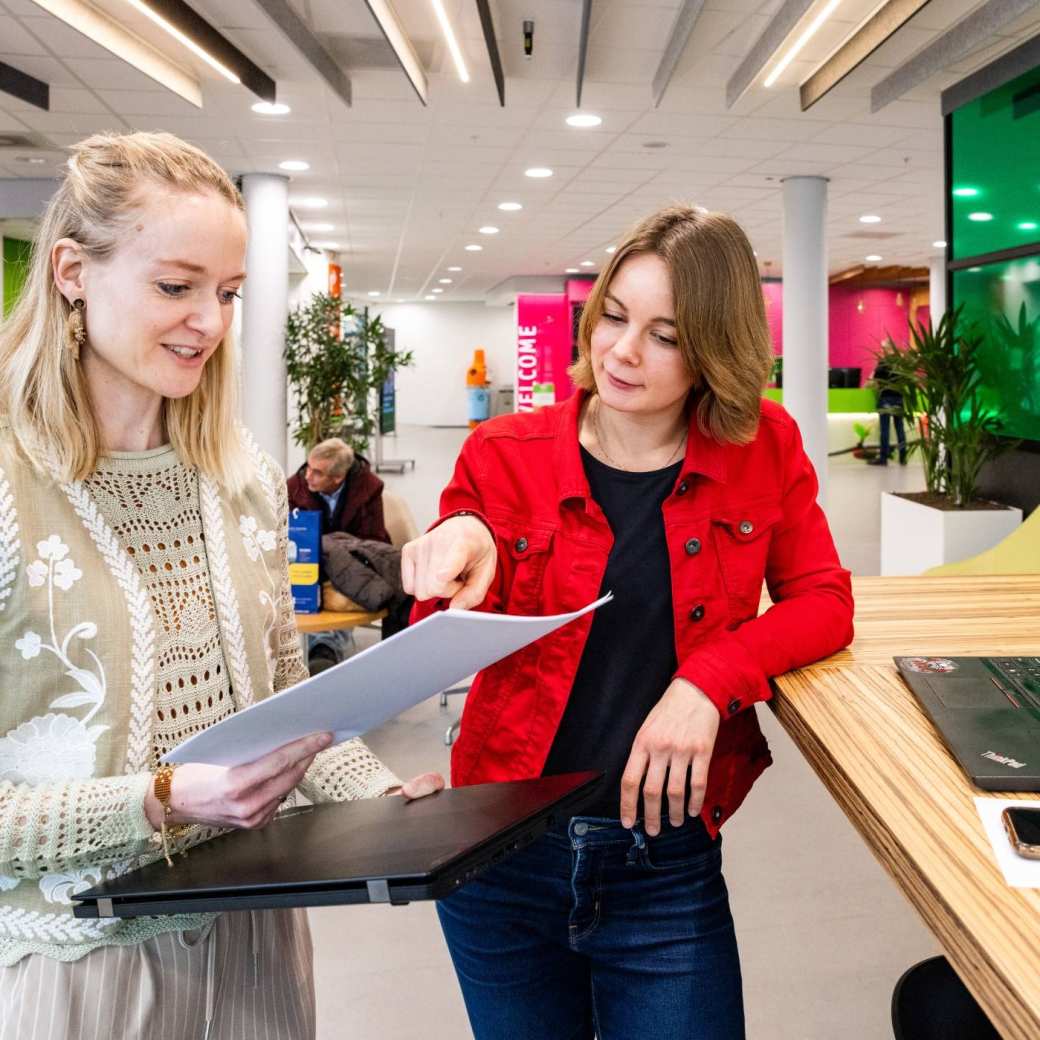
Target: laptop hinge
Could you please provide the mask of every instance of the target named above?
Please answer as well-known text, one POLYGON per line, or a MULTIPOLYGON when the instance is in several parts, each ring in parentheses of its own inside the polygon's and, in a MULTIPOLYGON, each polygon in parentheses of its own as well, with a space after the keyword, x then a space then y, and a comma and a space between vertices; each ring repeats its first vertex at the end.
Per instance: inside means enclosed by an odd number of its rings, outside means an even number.
POLYGON ((370 903, 386 903, 390 902, 390 894, 387 880, 382 879, 380 880, 370 880, 366 882, 368 895, 370 903))
POLYGON ((101 917, 109 918, 114 916, 113 903, 111 898, 98 898, 97 903, 98 916, 101 917))

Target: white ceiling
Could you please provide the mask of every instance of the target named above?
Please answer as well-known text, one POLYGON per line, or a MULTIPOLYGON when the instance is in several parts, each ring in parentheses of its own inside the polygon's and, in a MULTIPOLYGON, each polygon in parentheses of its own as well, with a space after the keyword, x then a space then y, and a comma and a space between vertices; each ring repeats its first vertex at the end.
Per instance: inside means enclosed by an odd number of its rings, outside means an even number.
MULTIPOLYGON (((0 133, 39 133, 51 147, 42 166, 15 161, 29 152, 0 148, 0 178, 52 175, 65 146, 96 130, 164 129, 204 147, 233 173, 276 171, 282 159, 305 159, 311 170, 292 176, 290 199, 318 195, 330 201, 319 214, 295 210, 301 223, 330 222, 335 230, 311 233, 312 240, 339 242, 349 291, 413 300, 451 276, 442 299, 479 299, 510 275, 548 275, 592 259, 597 271, 607 245, 639 217, 670 201, 685 200, 733 214, 748 231, 766 274, 779 273, 782 247, 782 177, 815 173, 829 178, 828 245, 832 272, 879 252, 887 264, 923 264, 943 232, 940 91, 1040 31, 1040 7, 988 39, 984 46, 875 115, 870 115, 869 90, 880 79, 977 6, 979 0, 935 0, 817 105, 801 113, 797 86, 877 5, 877 0, 843 0, 833 16, 771 90, 755 84, 732 110, 725 107, 725 83, 779 6, 781 0, 707 0, 660 108, 651 106, 650 87, 680 0, 594 0, 582 109, 603 116, 597 130, 571 130, 563 119, 574 110, 580 0, 491 0, 506 77, 506 107, 499 106, 473 0, 444 0, 472 74, 468 86, 458 81, 428 0, 395 0, 395 6, 430 75, 430 105, 424 109, 399 68, 348 68, 355 102, 349 109, 330 91, 253 0, 190 0, 196 9, 277 81, 279 98, 293 107, 289 117, 261 117, 250 111, 254 95, 225 81, 133 10, 126 0, 95 0, 95 4, 201 79, 205 106, 201 112, 53 18, 30 0, 0 0, 0 60, 52 84, 49 114, 0 92, 0 133), (521 22, 535 19, 534 57, 521 55, 521 22), (523 176, 531 165, 548 165, 556 175, 540 182, 523 176), (884 220, 868 227, 857 221, 862 213, 878 213, 884 220), (520 213, 498 212, 504 199, 523 203, 520 213), (486 223, 502 229, 495 237, 476 233, 486 223), (484 245, 480 253, 465 252, 467 242, 484 245)), ((362 0, 293 0, 293 7, 336 56, 378 52, 379 30, 362 0)))

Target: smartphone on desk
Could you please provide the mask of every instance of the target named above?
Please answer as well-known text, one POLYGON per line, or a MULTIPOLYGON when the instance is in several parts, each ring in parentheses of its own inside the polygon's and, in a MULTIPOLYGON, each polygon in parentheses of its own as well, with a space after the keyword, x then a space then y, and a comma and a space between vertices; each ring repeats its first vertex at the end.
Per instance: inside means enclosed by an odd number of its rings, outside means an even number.
POLYGON ((1025 807, 1017 808, 1008 806, 1001 814, 1004 827, 1014 850, 1022 857, 1040 860, 1040 808, 1025 807))

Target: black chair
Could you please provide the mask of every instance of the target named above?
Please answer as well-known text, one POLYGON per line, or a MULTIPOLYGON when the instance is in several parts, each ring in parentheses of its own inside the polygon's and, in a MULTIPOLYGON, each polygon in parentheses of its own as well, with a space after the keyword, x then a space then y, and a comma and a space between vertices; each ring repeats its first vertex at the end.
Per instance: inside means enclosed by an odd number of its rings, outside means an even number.
POLYGON ((892 1026, 895 1040, 1000 1040, 1000 1036, 944 956, 936 956, 915 965, 906 971, 896 984, 892 999, 892 1026))

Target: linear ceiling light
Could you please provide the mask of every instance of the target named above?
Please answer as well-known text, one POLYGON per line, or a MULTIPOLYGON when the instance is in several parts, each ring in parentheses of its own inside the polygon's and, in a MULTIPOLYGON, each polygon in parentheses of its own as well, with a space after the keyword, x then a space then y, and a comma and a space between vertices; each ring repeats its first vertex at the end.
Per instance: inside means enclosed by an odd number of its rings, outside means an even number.
POLYGON ((488 0, 476 0, 477 6, 486 47, 501 107, 505 105, 505 83, 503 70, 495 33, 493 20, 488 0))
POLYGON ((432 5, 438 21, 440 25, 456 68, 458 76, 463 83, 470 83, 470 76, 455 34, 443 6, 442 0, 431 0, 432 5))
POLYGON ((412 45, 402 27, 398 16, 389 0, 365 0, 366 5, 379 26, 421 102, 425 106, 428 102, 428 82, 426 74, 412 45))
POLYGON ((926 5, 931 0, 885 0, 870 16, 826 61, 822 63, 800 87, 801 110, 805 111, 824 96, 872 54, 926 5))
POLYGON ((141 0, 126 0, 132 7, 144 15, 161 28, 194 54, 231 82, 237 84, 241 84, 241 78, 210 54, 174 25, 152 9, 141 0))
POLYGON ((38 6, 161 85, 198 108, 202 108, 202 96, 199 82, 156 50, 81 0, 32 0, 38 6))
POLYGON ((685 0, 677 14, 667 43, 660 62, 652 81, 652 101, 655 108, 659 106, 662 99, 703 8, 705 0, 685 0))
POLYGON ((801 51, 816 33, 842 0, 827 0, 827 2, 787 51, 783 58, 778 62, 764 82, 764 87, 771 87, 791 62, 801 51))

